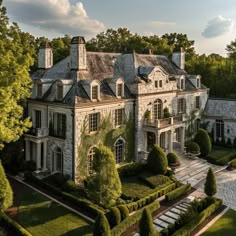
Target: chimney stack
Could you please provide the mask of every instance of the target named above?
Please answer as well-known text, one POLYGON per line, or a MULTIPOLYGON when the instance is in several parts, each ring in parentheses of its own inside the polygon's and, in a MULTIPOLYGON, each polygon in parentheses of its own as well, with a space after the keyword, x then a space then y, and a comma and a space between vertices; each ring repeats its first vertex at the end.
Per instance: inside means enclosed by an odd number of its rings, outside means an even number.
POLYGON ((51 44, 48 42, 44 42, 43 44, 42 42, 39 48, 38 57, 38 68, 41 69, 47 69, 52 67, 53 65, 53 53, 51 44))
POLYGON ((185 68, 185 53, 183 48, 181 46, 180 48, 176 47, 175 48, 172 55, 172 62, 174 62, 176 66, 177 66, 181 69, 184 70, 185 68))

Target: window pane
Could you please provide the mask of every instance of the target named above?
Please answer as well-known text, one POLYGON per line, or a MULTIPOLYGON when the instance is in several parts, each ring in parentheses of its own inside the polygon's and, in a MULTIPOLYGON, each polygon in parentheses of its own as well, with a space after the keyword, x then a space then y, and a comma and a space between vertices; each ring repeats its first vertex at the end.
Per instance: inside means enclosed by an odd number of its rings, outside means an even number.
POLYGON ((123 125, 124 119, 124 109, 118 109, 116 110, 115 111, 115 126, 118 126, 123 125))
POLYGON ((41 128, 41 111, 36 110, 35 113, 35 128, 41 128))
POLYGON ((93 86, 92 89, 92 99, 98 99, 98 86, 93 86))
POLYGON ((124 142, 122 140, 118 140, 115 145, 115 151, 116 159, 116 163, 121 163, 123 160, 124 146, 124 142))
POLYGON ((42 97, 42 84, 38 84, 37 87, 37 95, 38 97, 42 97))
POLYGON ((89 117, 89 132, 93 132, 98 130, 99 122, 99 113, 92 113, 94 114, 90 114, 89 117))
POLYGON ((63 86, 59 85, 57 87, 57 99, 61 100, 62 98, 63 100, 63 86))
POLYGON ((117 87, 118 85, 117 90, 117 96, 122 97, 123 84, 118 84, 117 87))

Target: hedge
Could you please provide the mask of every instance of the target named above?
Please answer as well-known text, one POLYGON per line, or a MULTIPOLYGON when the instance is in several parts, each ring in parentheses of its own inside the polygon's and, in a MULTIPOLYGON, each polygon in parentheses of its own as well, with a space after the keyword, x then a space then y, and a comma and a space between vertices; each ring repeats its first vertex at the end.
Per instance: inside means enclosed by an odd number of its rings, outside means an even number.
POLYGON ((140 175, 137 177, 145 183, 145 184, 154 189, 154 188, 159 187, 164 187, 172 183, 173 182, 168 176, 162 175, 154 175, 150 176, 150 173, 149 175, 144 173, 140 175))
POLYGON ((207 156, 207 161, 213 164, 220 165, 226 165, 232 160, 235 158, 236 158, 236 152, 232 152, 220 158, 217 158, 216 160, 216 158, 212 156, 213 157, 209 156, 211 155, 207 156))
POLYGON ((222 204, 222 200, 220 199, 215 199, 214 203, 213 203, 204 210, 197 215, 194 219, 189 222, 189 223, 182 227, 173 234, 172 236, 187 236, 198 226, 208 217, 219 208, 222 204))
POLYGON ((196 154, 200 153, 200 149, 199 145, 195 142, 187 142, 186 145, 186 151, 192 153, 196 153, 196 154))
POLYGON ((170 192, 165 195, 165 199, 166 201, 170 201, 175 199, 187 193, 191 188, 191 184, 185 184, 187 185, 183 185, 170 192))
POLYGON ((100 208, 88 200, 79 198, 79 197, 73 195, 62 191, 59 189, 47 183, 40 180, 31 174, 27 174, 26 176, 25 174, 25 180, 28 182, 30 182, 37 185, 37 186, 41 187, 46 190, 65 200, 71 202, 69 203, 74 204, 76 205, 83 210, 84 210, 88 213, 91 214, 92 217, 96 218, 99 213, 104 213, 104 209, 100 208))
POLYGON ((0 225, 1 225, 7 228, 8 229, 13 233, 14 233, 14 236, 31 236, 33 235, 29 232, 19 224, 15 221, 9 217, 2 211, 0 211, 0 225))
POLYGON ((127 177, 136 176, 138 172, 139 173, 142 172, 145 168, 146 164, 135 162, 131 163, 130 163, 122 166, 117 169, 117 170, 119 174, 120 178, 125 177, 127 177))
POLYGON ((236 168, 236 159, 234 159, 230 161, 229 166, 229 167, 236 168))
MULTIPOLYGON (((140 221, 143 209, 139 210, 139 211, 123 220, 120 224, 114 227, 111 231, 111 235, 113 236, 117 236, 123 234, 128 228, 137 223, 140 221)), ((150 211, 152 213, 156 211, 160 208, 160 205, 159 201, 155 201, 147 206, 147 207, 150 211)))

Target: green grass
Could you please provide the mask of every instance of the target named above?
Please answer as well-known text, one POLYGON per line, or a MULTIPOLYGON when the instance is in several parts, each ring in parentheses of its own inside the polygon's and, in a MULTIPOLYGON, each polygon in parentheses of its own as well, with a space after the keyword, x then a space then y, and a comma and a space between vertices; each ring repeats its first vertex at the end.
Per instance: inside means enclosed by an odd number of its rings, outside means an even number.
POLYGON ((235 236, 236 234, 236 211, 230 209, 217 221, 205 232, 202 234, 200 235, 205 236, 223 236, 221 235, 230 236, 235 236))
POLYGON ((65 208, 40 194, 30 189, 26 188, 22 193, 20 197, 20 205, 17 218, 17 221, 30 232, 34 235, 45 236, 54 236, 65 235, 69 236, 86 235, 92 235, 92 224, 86 220, 74 214, 65 208))

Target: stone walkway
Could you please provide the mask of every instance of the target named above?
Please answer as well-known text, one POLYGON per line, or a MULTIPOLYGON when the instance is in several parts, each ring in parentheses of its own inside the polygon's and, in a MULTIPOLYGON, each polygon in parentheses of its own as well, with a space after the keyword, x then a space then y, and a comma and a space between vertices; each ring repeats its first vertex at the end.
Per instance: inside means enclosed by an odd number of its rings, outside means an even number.
POLYGON ((206 177, 209 168, 211 167, 215 173, 225 169, 225 167, 219 166, 214 165, 207 162, 206 160, 196 157, 193 159, 188 158, 180 155, 180 159, 181 165, 175 169, 175 177, 180 181, 183 183, 189 183, 194 187, 201 181, 206 177))

